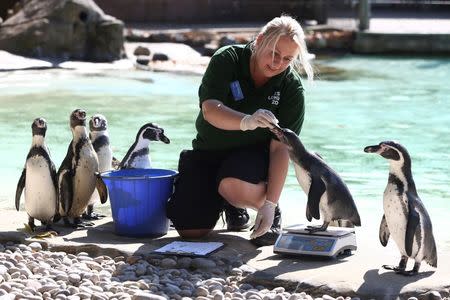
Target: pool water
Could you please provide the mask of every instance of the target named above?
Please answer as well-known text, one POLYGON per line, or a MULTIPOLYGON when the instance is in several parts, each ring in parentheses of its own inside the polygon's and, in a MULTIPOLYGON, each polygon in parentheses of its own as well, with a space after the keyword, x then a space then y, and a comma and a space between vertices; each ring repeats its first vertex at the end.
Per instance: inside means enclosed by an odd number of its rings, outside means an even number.
MULTIPOLYGON (((388 175, 388 162, 379 156, 362 152, 365 146, 376 144, 383 140, 397 140, 407 148, 412 158, 413 173, 418 192, 432 218, 438 243, 450 249, 450 234, 437 228, 450 225, 448 218, 450 211, 450 149, 450 88, 448 81, 450 70, 450 58, 416 58, 349 56, 319 60, 320 64, 342 70, 333 76, 322 75, 312 84, 307 84, 305 121, 300 137, 307 148, 318 153, 341 175, 351 191, 360 212, 363 226, 378 227, 382 214, 382 198, 388 175)), ((198 112, 197 88, 202 77, 140 71, 109 71, 42 70, 38 71, 21 71, 0 73, 0 158, 1 162, 0 185, 0 209, 14 209, 15 189, 31 143, 31 123, 34 118, 43 117, 48 121, 47 142, 57 169, 66 153, 71 137, 68 121, 70 113, 76 108, 84 108, 88 114, 101 113, 107 117, 114 156, 121 160, 133 142, 138 129, 146 122, 155 122, 162 126, 172 142, 168 145, 156 142, 151 144, 150 151, 154 168, 176 169, 179 151, 190 147, 195 133, 194 122, 198 112)), ((280 203, 283 214, 283 225, 305 222, 306 197, 299 187, 291 166, 280 203)), ((110 211, 108 205, 99 209, 110 211)))

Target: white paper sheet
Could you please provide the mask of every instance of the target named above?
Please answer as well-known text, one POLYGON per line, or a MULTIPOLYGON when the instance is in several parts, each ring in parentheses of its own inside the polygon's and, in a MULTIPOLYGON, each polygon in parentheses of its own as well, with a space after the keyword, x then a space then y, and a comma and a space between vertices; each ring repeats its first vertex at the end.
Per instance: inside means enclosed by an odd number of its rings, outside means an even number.
POLYGON ((158 249, 154 250, 154 252, 164 254, 186 255, 191 256, 205 256, 220 248, 224 246, 224 244, 220 242, 192 242, 178 241, 174 241, 158 249))

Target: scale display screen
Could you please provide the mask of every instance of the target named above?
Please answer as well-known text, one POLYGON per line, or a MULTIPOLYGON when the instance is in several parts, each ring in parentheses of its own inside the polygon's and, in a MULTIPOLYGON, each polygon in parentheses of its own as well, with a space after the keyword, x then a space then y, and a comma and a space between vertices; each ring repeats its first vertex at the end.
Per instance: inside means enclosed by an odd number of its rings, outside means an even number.
POLYGON ((335 244, 336 240, 331 238, 312 237, 297 235, 284 235, 279 239, 277 246, 280 248, 289 249, 293 249, 304 252, 330 252, 335 244))

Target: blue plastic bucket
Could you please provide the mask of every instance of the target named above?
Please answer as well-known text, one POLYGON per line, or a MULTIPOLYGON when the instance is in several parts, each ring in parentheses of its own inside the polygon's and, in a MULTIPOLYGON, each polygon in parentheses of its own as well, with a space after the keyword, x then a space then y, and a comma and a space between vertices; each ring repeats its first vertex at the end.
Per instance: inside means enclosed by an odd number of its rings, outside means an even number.
POLYGON ((116 234, 125 236, 136 237, 143 237, 147 236, 152 237, 165 235, 168 231, 169 221, 166 215, 166 204, 173 191, 173 181, 177 172, 172 170, 160 169, 124 169, 102 173, 101 175, 108 189, 111 206, 113 220, 116 234))

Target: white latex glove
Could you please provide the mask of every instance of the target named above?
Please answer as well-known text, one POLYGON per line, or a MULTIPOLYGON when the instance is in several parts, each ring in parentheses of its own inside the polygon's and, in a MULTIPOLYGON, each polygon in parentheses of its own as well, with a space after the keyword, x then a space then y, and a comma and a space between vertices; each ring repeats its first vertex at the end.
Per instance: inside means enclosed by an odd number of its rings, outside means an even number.
POLYGON ((270 127, 272 127, 271 123, 278 124, 278 121, 272 112, 268 110, 262 109, 258 109, 256 112, 251 115, 245 115, 242 119, 240 123, 240 129, 243 131, 249 130, 253 130, 259 127, 265 128, 270 127))
POLYGON ((257 215, 255 221, 254 230, 249 238, 253 239, 258 237, 266 233, 270 228, 274 220, 274 217, 276 204, 270 201, 266 200, 263 206, 258 210, 257 215))

